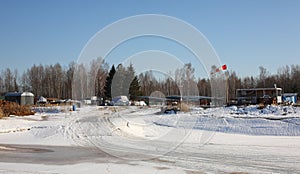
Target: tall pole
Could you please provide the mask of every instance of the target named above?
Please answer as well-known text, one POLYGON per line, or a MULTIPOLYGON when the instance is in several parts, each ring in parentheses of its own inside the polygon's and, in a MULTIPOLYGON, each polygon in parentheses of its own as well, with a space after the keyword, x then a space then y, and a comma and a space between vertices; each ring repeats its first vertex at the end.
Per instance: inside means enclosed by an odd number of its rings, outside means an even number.
POLYGON ((227 71, 225 72, 226 80, 226 105, 230 104, 229 103, 229 81, 228 83, 229 77, 229 72, 227 71))
POLYGON ((278 95, 277 84, 274 84, 275 89, 276 93, 276 104, 278 104, 278 95))

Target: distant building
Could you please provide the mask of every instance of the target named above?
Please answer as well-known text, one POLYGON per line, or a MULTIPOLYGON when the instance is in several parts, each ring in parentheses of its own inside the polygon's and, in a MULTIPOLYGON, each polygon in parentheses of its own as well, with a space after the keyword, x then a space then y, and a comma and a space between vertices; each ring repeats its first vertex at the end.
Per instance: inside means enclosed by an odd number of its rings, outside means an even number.
POLYGON ((237 89, 236 91, 237 103, 240 104, 257 104, 262 103, 267 104, 278 103, 282 103, 282 88, 253 88, 251 89, 237 89))
POLYGON ((285 103, 296 104, 297 102, 297 98, 298 94, 296 93, 284 93, 282 96, 283 102, 285 103))
POLYGON ((9 92, 5 94, 5 100, 18 103, 18 104, 23 105, 33 105, 34 103, 34 95, 32 93, 28 92, 9 92))
POLYGON ((100 105, 101 99, 100 99, 96 96, 92 96, 91 98, 87 98, 83 100, 83 103, 86 105, 100 105))
POLYGON ((200 103, 200 106, 209 106, 212 100, 219 100, 216 98, 205 96, 187 96, 173 95, 171 96, 154 97, 152 96, 138 96, 137 98, 142 101, 144 101, 149 105, 162 105, 175 102, 179 103, 184 102, 182 103, 187 103, 193 105, 199 105, 200 103))

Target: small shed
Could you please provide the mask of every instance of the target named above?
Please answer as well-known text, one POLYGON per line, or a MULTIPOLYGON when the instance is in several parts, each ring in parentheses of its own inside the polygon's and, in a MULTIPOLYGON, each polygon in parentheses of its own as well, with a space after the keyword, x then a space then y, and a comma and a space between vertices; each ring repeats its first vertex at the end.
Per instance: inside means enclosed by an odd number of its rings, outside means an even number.
POLYGON ((18 103, 18 104, 23 105, 33 105, 34 103, 34 95, 32 93, 28 92, 9 92, 5 94, 5 100, 18 103))

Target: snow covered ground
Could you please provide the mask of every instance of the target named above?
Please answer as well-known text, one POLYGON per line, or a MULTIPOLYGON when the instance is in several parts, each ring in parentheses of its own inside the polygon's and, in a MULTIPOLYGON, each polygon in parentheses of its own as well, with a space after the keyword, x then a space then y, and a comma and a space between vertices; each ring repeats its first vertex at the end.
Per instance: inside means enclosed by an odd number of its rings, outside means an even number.
POLYGON ((232 173, 236 172, 253 173, 298 173, 300 169, 300 108, 275 106, 270 106, 261 110, 254 106, 238 108, 234 106, 226 108, 212 108, 208 109, 194 108, 189 113, 167 114, 159 114, 160 109, 153 107, 84 107, 74 112, 64 108, 38 108, 40 112, 33 116, 21 117, 14 116, 0 120, 0 173, 145 173, 232 173))

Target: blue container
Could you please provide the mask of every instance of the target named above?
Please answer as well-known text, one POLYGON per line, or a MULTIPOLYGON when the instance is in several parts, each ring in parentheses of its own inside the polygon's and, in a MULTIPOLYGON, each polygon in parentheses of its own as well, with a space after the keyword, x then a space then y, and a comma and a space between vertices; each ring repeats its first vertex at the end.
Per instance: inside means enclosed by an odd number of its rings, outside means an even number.
POLYGON ((73 111, 76 111, 76 105, 73 105, 72 108, 73 111))

